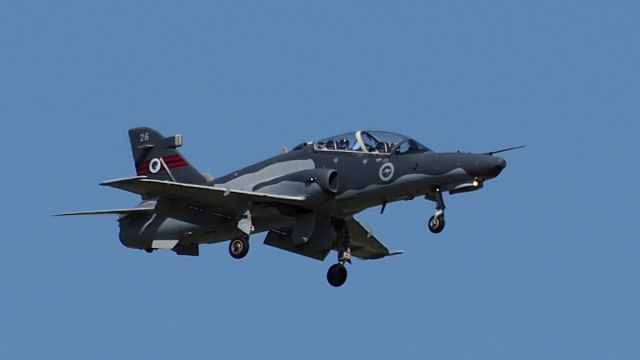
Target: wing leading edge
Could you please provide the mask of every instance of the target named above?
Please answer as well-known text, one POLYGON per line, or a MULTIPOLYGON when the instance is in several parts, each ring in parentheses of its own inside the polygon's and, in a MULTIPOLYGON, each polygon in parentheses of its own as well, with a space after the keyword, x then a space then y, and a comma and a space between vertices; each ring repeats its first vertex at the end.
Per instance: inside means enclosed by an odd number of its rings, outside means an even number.
POLYGON ((173 200, 182 201, 195 205, 207 207, 234 207, 238 204, 249 201, 259 203, 281 203, 297 205, 306 199, 304 196, 294 196, 271 194, 247 191, 237 190, 221 187, 208 186, 149 179, 143 176, 112 180, 101 183, 101 185, 117 188, 123 190, 144 196, 161 197, 173 200))

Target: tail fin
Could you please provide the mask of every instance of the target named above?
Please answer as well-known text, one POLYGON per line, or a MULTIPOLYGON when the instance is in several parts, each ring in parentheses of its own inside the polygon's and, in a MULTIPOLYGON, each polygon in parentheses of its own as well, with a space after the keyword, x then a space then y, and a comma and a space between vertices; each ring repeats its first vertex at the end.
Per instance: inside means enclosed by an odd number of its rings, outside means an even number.
POLYGON ((128 131, 137 175, 144 176, 153 179, 170 181, 193 184, 202 184, 206 183, 205 177, 194 168, 190 164, 177 149, 182 145, 182 135, 177 135, 169 137, 165 137, 155 130, 147 127, 132 128, 128 131))

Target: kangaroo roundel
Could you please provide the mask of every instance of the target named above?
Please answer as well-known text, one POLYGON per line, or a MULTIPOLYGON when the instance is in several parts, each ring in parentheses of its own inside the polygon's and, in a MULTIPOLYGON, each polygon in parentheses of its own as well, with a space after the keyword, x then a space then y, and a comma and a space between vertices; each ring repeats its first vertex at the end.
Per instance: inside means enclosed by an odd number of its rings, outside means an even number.
POLYGON ((379 171, 379 175, 380 179, 384 181, 388 181, 393 177, 395 169, 394 170, 394 165, 390 162, 386 162, 380 167, 379 171))
POLYGON ((160 171, 161 167, 161 161, 157 158, 153 158, 149 163, 149 171, 154 174, 158 173, 160 171))

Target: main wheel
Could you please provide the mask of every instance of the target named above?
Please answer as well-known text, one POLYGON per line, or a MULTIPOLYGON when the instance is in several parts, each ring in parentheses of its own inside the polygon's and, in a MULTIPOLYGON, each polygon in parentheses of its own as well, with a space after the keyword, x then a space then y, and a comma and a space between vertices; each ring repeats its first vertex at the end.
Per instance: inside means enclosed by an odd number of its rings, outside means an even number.
POLYGON ((236 259, 240 259, 246 256, 249 250, 249 240, 245 237, 238 237, 233 239, 232 239, 229 245, 229 252, 232 257, 236 259))
POLYGON ((429 219, 428 224, 429 230, 433 233, 439 233, 444 229, 445 225, 444 215, 440 214, 442 215, 435 216, 433 216, 429 219))
POLYGON ((344 284, 347 278, 347 270, 345 266, 340 263, 332 265, 329 269, 327 273, 327 279, 330 285, 334 287, 339 287, 344 284))

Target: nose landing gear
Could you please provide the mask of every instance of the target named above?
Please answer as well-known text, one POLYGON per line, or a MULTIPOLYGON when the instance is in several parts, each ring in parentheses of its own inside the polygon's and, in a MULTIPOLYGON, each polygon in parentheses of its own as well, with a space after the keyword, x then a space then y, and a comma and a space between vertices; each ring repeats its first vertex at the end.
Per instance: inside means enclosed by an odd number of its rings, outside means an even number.
POLYGON ((425 198, 436 202, 436 211, 433 216, 429 219, 428 224, 429 230, 433 233, 440 233, 444 229, 445 225, 445 218, 444 211, 446 207, 445 206, 440 189, 436 188, 434 191, 425 195, 425 198))

